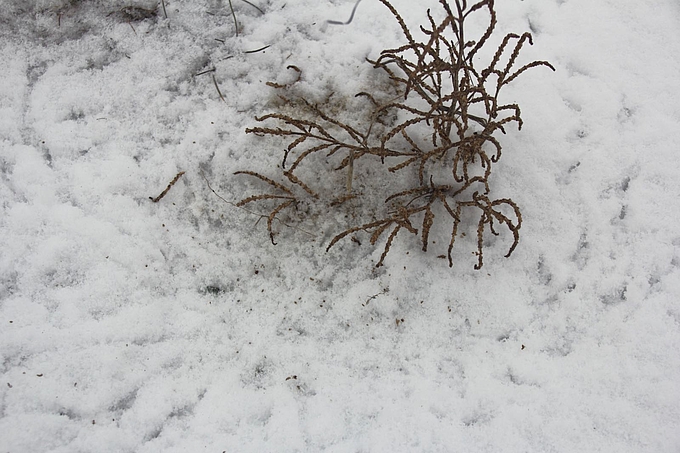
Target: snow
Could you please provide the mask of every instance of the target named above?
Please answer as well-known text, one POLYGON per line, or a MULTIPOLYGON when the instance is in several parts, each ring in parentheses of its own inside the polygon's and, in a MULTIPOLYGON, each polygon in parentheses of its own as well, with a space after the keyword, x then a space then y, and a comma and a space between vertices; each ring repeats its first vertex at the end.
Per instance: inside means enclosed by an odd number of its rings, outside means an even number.
MULTIPOLYGON (((548 59, 558 71, 537 68, 524 73, 504 95, 521 106, 524 126, 501 137, 505 153, 495 170, 492 191, 517 201, 524 218, 519 247, 508 259, 506 237, 487 246, 484 268, 476 272, 473 234, 460 240, 453 269, 432 250, 425 255, 414 238, 397 237, 383 268, 375 268, 383 247, 343 241, 324 254, 336 217, 307 218, 297 229, 280 227, 277 246, 271 246, 264 220, 233 205, 256 186, 232 173, 239 170, 269 171, 280 159, 280 146, 268 139, 244 134, 258 116, 271 111, 276 93, 266 82, 288 83, 295 78, 288 64, 303 70, 296 88, 313 100, 334 96, 339 115, 355 116, 355 93, 380 85, 366 58, 403 42, 398 25, 379 1, 362 0, 351 25, 327 25, 326 20, 347 21, 355 2, 347 0, 273 0, 257 2, 264 14, 241 0, 231 1, 240 25, 237 37, 228 1, 165 1, 168 16, 129 22, 121 11, 126 6, 154 8, 154 1, 0 1, 0 452, 396 452, 680 452, 680 173, 675 157, 680 149, 680 28, 680 9, 675 1, 498 0, 498 35, 532 30, 535 46, 523 49, 522 60, 548 59), (181 170, 185 173, 161 201, 151 202, 181 170)), ((425 7, 439 8, 437 1, 392 0, 414 30, 426 20, 425 7)))

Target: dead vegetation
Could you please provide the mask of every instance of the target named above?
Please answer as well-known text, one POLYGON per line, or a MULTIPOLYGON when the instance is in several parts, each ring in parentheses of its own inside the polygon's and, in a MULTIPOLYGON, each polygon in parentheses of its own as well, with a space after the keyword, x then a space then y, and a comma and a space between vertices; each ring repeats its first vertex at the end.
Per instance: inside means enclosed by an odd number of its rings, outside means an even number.
POLYGON ((431 230, 441 216, 451 230, 447 254, 449 265, 453 265, 453 251, 463 218, 477 224, 477 269, 482 268, 485 234, 499 235, 499 226, 504 226, 511 233, 512 241, 506 256, 510 256, 518 244, 522 219, 519 207, 511 198, 491 199, 490 176, 503 151, 498 137, 511 122, 522 128, 521 110, 517 104, 504 104, 499 99, 500 90, 530 68, 544 66, 555 70, 547 61, 535 61, 519 66, 517 60, 524 45, 533 43, 531 34, 508 34, 501 41, 487 65, 481 68, 472 61, 488 43, 497 23, 493 0, 483 0, 470 5, 464 0, 439 0, 444 19, 438 19, 428 10, 428 24, 420 27, 422 38, 417 40, 399 13, 388 0, 380 0, 398 22, 406 41, 401 47, 383 50, 375 61, 368 60, 377 70, 384 71, 398 89, 400 97, 380 103, 385 93, 358 93, 369 100, 370 109, 363 124, 350 125, 329 115, 319 106, 305 100, 286 98, 284 85, 269 84, 283 91, 282 98, 303 107, 307 114, 302 118, 282 113, 271 113, 256 119, 268 125, 246 129, 246 133, 280 137, 288 142, 280 165, 284 183, 250 170, 237 172, 258 179, 270 190, 241 199, 239 206, 254 203, 271 204, 266 226, 274 244, 273 221, 286 210, 295 209, 305 196, 327 203, 328 209, 337 208, 349 199, 360 198, 369 202, 377 199, 374 193, 357 193, 352 184, 359 165, 381 166, 385 178, 412 182, 410 187, 393 191, 385 200, 388 206, 387 215, 347 229, 334 236, 327 247, 327 251, 345 237, 364 231, 370 234, 370 243, 375 244, 386 235, 384 250, 377 265, 382 265, 397 235, 405 231, 419 237, 423 251, 427 251, 431 230), (344 172, 342 187, 313 188, 299 169, 303 163, 314 166, 314 173, 344 172), (465 22, 472 14, 486 14, 488 26, 481 36, 471 40, 466 34, 465 22), (317 168, 330 159, 311 159, 318 155, 335 158, 339 165, 317 168), (393 123, 379 121, 387 115, 397 119, 393 123))

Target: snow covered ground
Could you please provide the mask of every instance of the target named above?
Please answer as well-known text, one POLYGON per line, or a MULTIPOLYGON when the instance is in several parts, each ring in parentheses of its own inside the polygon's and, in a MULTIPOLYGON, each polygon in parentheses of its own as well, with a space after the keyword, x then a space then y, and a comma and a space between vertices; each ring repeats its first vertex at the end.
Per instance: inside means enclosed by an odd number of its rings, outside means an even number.
MULTIPOLYGON (((492 191, 517 201, 525 216, 519 248, 506 260, 507 243, 489 244, 482 270, 474 271, 474 234, 460 240, 453 269, 433 251, 422 254, 416 237, 397 238, 383 268, 375 268, 383 247, 345 241, 324 254, 329 238, 323 218, 309 219, 298 230, 281 227, 277 246, 271 246, 264 221, 218 198, 207 184, 230 203, 252 192, 253 182, 231 175, 241 169, 268 170, 281 156, 269 140, 243 133, 270 109, 277 92, 265 82, 288 82, 291 64, 303 70, 299 86, 308 96, 346 98, 351 118, 353 97, 376 75, 364 59, 403 42, 397 22, 377 0, 363 0, 349 26, 326 25, 326 19, 346 21, 355 3, 349 0, 260 0, 262 13, 242 0, 231 0, 240 26, 237 37, 228 0, 167 0, 150 18, 131 17, 129 7, 155 8, 156 3, 131 0, 0 2, 0 452, 398 452, 635 452, 674 453, 680 452, 680 153, 680 7, 675 0, 498 0, 498 33, 533 31, 535 46, 523 50, 522 60, 546 59, 558 70, 528 70, 504 95, 521 106, 525 126, 502 137, 505 155, 495 169, 492 191), (159 203, 151 202, 181 170, 186 172, 159 203)), ((437 0, 392 0, 412 28, 425 21, 425 7, 440 11, 437 0)))

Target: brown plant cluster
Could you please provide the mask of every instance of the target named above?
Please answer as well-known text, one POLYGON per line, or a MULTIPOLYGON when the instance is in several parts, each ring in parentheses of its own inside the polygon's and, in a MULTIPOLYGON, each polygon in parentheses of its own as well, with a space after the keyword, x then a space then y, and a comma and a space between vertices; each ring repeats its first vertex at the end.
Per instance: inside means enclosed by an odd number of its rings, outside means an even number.
MULTIPOLYGON (((444 14, 439 22, 428 9, 428 24, 420 27, 423 37, 418 41, 389 0, 380 0, 400 24, 406 42, 401 47, 383 50, 377 60, 369 62, 377 69, 385 72, 399 93, 397 98, 381 102, 365 91, 356 95, 368 98, 371 106, 367 121, 354 127, 324 112, 322 108, 304 99, 286 100, 303 106, 308 115, 300 118, 281 113, 271 113, 256 120, 275 125, 249 128, 245 132, 267 136, 277 136, 287 141, 281 167, 285 184, 256 172, 244 171, 236 172, 256 178, 267 185, 270 191, 243 198, 237 205, 242 206, 253 202, 274 203, 266 218, 271 239, 274 244, 273 222, 284 210, 295 209, 303 196, 328 201, 330 209, 358 196, 375 200, 375 195, 358 193, 353 187, 353 180, 360 165, 377 166, 386 169, 386 176, 413 183, 405 190, 395 182, 395 189, 385 200, 389 207, 386 216, 347 229, 334 236, 327 247, 327 251, 345 237, 363 231, 370 233, 370 243, 374 244, 386 236, 384 250, 377 265, 382 265, 396 236, 405 230, 422 240, 422 250, 427 251, 431 230, 437 217, 443 217, 451 231, 447 255, 449 266, 454 265, 452 251, 464 219, 470 219, 477 224, 477 270, 482 267, 485 234, 499 235, 498 226, 505 226, 513 238, 506 257, 514 251, 518 243, 522 219, 519 207, 509 198, 491 199, 489 183, 494 165, 501 158, 502 146, 497 137, 513 121, 521 130, 522 123, 519 105, 500 103, 500 90, 530 68, 539 66, 554 67, 545 61, 534 61, 518 67, 516 63, 522 47, 533 42, 530 33, 505 35, 486 67, 481 69, 472 63, 493 34, 497 21, 493 0, 482 0, 470 5, 466 0, 438 0, 444 14), (340 165, 315 171, 344 172, 341 194, 322 195, 300 176, 298 168, 320 154, 326 155, 325 163, 334 155, 340 165), (488 26, 483 34, 474 41, 466 35, 465 21, 475 14, 486 14, 488 26), (384 122, 385 117, 395 118, 390 122, 384 122)), ((271 84, 285 90, 285 85, 271 84)))

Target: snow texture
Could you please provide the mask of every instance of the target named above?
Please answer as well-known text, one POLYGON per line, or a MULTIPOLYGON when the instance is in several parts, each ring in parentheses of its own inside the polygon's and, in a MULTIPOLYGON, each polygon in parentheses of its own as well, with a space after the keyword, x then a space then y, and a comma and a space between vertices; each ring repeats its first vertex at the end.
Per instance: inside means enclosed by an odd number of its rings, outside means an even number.
MULTIPOLYGON (((156 2, 86 0, 38 1, 0 0, 0 453, 153 452, 630 452, 677 453, 680 449, 680 173, 677 159, 680 148, 680 8, 675 0, 499 0, 496 39, 508 32, 532 31, 535 46, 523 49, 522 60, 548 59, 558 70, 531 69, 506 89, 507 100, 520 104, 525 127, 501 137, 505 154, 495 170, 492 190, 520 204, 524 218, 520 245, 508 260, 504 240, 487 244, 484 268, 474 271, 474 233, 460 240, 453 269, 433 251, 422 253, 416 238, 397 238, 383 268, 374 268, 383 249, 346 240, 324 254, 331 234, 324 228, 343 219, 306 219, 297 230, 278 225, 277 247, 270 244, 264 220, 231 204, 252 193, 254 183, 232 175, 239 170, 268 171, 279 162, 281 147, 269 139, 244 134, 256 116, 269 112, 278 93, 265 82, 287 83, 295 77, 286 67, 293 64, 303 71, 298 86, 309 98, 347 100, 339 114, 353 117, 354 94, 378 83, 376 73, 364 59, 404 42, 397 22, 377 0, 363 0, 349 26, 328 25, 325 20, 346 21, 355 3, 349 0, 261 0, 253 4, 233 0, 238 36, 227 0, 165 0, 167 16, 156 2), (185 173, 161 201, 151 202, 181 170, 185 173)), ((426 19, 425 8, 440 11, 437 0, 392 0, 414 31, 426 19)))

